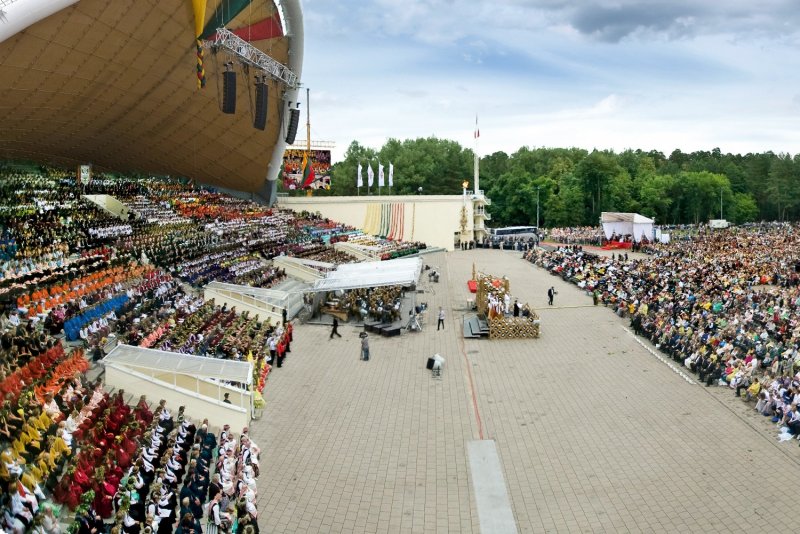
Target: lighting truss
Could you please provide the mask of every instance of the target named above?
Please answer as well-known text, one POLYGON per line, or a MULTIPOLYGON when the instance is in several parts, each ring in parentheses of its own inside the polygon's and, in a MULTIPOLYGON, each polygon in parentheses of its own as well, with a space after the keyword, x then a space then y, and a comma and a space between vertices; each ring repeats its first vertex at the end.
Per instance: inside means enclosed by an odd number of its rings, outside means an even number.
MULTIPOLYGON (((317 141, 311 140, 311 149, 316 150, 330 150, 335 149, 336 143, 332 141, 317 141)), ((301 144, 296 144, 290 145, 285 148, 289 149, 306 150, 306 141, 301 144)))
POLYGON ((244 63, 256 68, 275 79, 281 81, 291 88, 296 88, 299 84, 297 75, 289 69, 232 32, 224 28, 218 28, 213 40, 203 42, 205 47, 224 49, 244 63))

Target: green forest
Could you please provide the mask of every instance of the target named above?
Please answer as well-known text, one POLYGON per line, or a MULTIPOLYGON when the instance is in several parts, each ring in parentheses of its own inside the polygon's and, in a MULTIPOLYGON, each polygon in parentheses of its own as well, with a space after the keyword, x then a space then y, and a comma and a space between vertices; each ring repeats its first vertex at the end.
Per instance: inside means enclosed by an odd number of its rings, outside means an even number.
MULTIPOLYGON (((597 225, 602 211, 638 212, 654 218, 658 224, 702 223, 721 217, 736 223, 766 220, 800 220, 800 155, 767 153, 724 154, 718 149, 686 153, 676 150, 667 156, 657 151, 628 150, 621 152, 576 149, 523 147, 513 153, 497 152, 480 158, 480 187, 492 201, 490 208, 493 226, 536 224, 537 192, 539 197, 541 227, 597 225)), ((366 166, 370 163, 377 176, 378 160, 388 169, 388 162, 394 163, 394 187, 381 189, 384 195, 418 194, 420 186, 423 194, 460 194, 462 181, 468 180, 472 189, 473 151, 453 141, 430 137, 404 140, 390 139, 378 151, 354 142, 348 147, 344 160, 332 166, 332 190, 313 193, 321 195, 356 195, 357 164, 362 163, 365 184, 367 179, 366 166)), ((361 194, 367 194, 367 187, 361 187, 361 194)), ((373 186, 371 194, 377 194, 377 186, 373 186)))

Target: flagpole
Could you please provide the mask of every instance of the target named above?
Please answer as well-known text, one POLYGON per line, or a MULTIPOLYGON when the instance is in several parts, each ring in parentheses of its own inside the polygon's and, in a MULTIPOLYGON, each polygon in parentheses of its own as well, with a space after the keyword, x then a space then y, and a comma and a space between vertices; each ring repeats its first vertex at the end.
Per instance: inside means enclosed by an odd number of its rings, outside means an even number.
POLYGON ((478 117, 476 113, 476 122, 474 136, 475 145, 474 154, 474 171, 473 184, 474 194, 478 196, 479 186, 479 165, 478 144, 480 133, 479 134, 478 117))
MULTIPOLYGON (((310 138, 311 137, 310 130, 310 88, 307 87, 307 100, 306 105, 307 113, 307 142, 306 149, 307 165, 312 165, 311 161, 310 152, 310 145, 311 147, 310 138)), ((309 184, 308 192, 313 194, 312 184, 309 184)))
POLYGON ((307 88, 307 144, 306 148, 307 154, 310 153, 310 147, 311 145, 310 140, 311 136, 310 129, 310 88, 307 88))
POLYGON ((381 168, 379 158, 378 160, 378 188, 379 190, 378 194, 380 197, 381 193, 381 168))

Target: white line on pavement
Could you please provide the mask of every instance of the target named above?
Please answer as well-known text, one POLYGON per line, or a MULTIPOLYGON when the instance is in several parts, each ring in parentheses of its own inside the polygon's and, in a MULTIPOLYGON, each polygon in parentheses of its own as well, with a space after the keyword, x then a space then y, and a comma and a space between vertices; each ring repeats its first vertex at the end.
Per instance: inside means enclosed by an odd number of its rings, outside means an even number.
POLYGON ((640 345, 651 354, 674 371, 690 384, 694 385, 695 383, 693 379, 682 370, 660 354, 648 346, 636 335, 628 328, 623 326, 619 326, 633 337, 636 341, 640 345))

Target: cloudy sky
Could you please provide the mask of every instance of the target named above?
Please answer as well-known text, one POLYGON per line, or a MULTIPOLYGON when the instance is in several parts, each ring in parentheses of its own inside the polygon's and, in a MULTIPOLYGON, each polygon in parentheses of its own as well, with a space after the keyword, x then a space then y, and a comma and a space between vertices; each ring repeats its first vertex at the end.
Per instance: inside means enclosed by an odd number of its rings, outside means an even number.
POLYGON ((675 148, 687 151, 720 147, 725 152, 766 151, 800 153, 800 10, 795 0, 615 0, 303 0, 306 33, 303 83, 311 89, 312 138, 337 142, 334 159, 338 160, 353 139, 377 148, 390 136, 401 139, 433 135, 472 146, 475 115, 480 116, 480 153, 512 152, 523 145, 533 146, 660 150, 668 154, 675 148))

